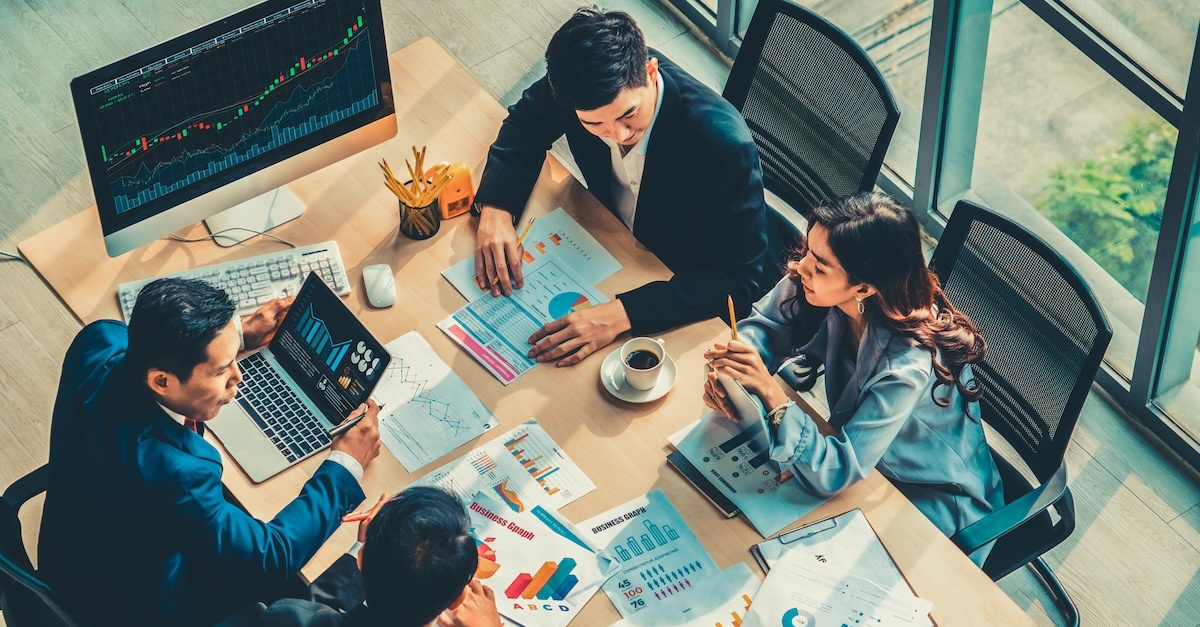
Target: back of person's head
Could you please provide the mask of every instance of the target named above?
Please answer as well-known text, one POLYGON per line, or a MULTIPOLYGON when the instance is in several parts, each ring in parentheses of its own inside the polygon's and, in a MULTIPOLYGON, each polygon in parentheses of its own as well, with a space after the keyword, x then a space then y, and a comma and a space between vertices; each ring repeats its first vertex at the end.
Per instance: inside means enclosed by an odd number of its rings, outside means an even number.
MULTIPOLYGON (((936 275, 927 265, 923 254, 920 224, 913 213, 890 196, 876 192, 862 192, 833 199, 814 208, 810 218, 810 228, 819 224, 825 230, 831 252, 845 271, 850 285, 866 284, 875 288, 877 294, 862 301, 867 312, 878 312, 878 320, 894 332, 913 338, 934 356, 934 367, 939 386, 955 384, 968 399, 976 399, 982 390, 957 381, 964 364, 980 361, 986 353, 986 343, 973 323, 949 302, 936 275)), ((788 273, 797 281, 795 269, 791 268, 788 273)), ((942 403, 935 386, 935 400, 942 403)))
POLYGON ((224 291, 201 280, 166 278, 157 280, 145 286, 139 294, 134 306, 128 327, 128 348, 125 359, 126 367, 138 379, 153 367, 173 374, 182 382, 186 383, 196 366, 208 360, 208 344, 230 323, 237 307, 224 291))
POLYGON ((470 520, 464 507, 456 498, 438 488, 414 486, 408 488, 386 503, 374 517, 369 525, 362 550, 362 571, 367 606, 373 617, 384 618, 389 625, 419 626, 427 624, 452 605, 472 579, 478 564, 478 548, 470 532, 470 520))
POLYGON ((560 105, 574 110, 589 111, 601 108, 613 102, 621 91, 627 88, 645 87, 648 83, 647 65, 648 53, 642 32, 628 14, 618 11, 605 12, 582 7, 554 34, 546 50, 547 73, 554 96, 560 105))

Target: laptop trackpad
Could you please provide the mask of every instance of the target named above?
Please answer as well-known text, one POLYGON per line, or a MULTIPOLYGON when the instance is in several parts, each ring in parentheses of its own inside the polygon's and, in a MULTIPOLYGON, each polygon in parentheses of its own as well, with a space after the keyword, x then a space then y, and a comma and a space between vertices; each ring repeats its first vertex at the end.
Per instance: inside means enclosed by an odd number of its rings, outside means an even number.
POLYGON ((275 446, 255 425, 235 401, 223 406, 217 417, 207 423, 224 446, 229 454, 242 468, 254 483, 259 483, 288 467, 288 462, 275 446))

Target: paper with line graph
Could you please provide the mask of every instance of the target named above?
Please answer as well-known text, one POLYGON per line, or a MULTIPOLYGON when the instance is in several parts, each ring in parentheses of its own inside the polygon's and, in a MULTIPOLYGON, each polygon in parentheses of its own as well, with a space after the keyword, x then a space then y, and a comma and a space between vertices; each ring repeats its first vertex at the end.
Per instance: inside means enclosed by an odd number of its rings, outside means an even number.
POLYGON ((543 511, 515 513, 488 494, 477 493, 467 505, 479 559, 475 576, 494 591, 497 609, 502 616, 525 627, 562 627, 571 621, 615 569, 611 559, 603 552, 579 540, 579 533, 564 519, 543 511))
MULTIPOLYGON (((592 285, 597 284, 621 269, 621 264, 592 236, 560 207, 536 219, 524 241, 523 263, 527 265, 536 263, 547 257, 557 258, 562 264, 571 267, 583 280, 592 285)), ((467 300, 472 301, 484 293, 475 280, 475 260, 472 256, 444 270, 442 274, 467 300)))
POLYGON ((393 357, 373 394, 376 400, 387 405, 380 414, 380 440, 408 471, 412 472, 499 425, 499 421, 438 355, 417 331, 411 331, 384 346, 393 357))
POLYGON ((421 478, 415 484, 441 487, 456 495, 465 504, 469 504, 478 491, 503 501, 513 512, 525 512, 540 504, 555 511, 596 488, 591 481, 533 418, 520 426, 421 478))
POLYGON ((681 602, 696 594, 699 585, 719 572, 716 564, 661 489, 656 490, 580 523, 579 527, 590 541, 605 548, 620 564, 620 571, 602 587, 621 615, 626 617, 670 603, 681 602))

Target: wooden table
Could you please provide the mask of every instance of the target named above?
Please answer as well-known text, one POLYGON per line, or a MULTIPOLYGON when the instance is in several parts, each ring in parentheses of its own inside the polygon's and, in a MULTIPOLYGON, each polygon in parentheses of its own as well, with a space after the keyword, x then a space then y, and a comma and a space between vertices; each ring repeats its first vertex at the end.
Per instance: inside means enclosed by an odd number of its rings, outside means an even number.
MULTIPOLYGON (((437 43, 427 37, 390 56, 399 128, 396 138, 288 185, 308 207, 305 216, 274 231, 300 245, 337 239, 354 289, 347 302, 371 330, 385 342, 416 328, 502 422, 499 434, 534 416, 597 484, 596 491, 561 509, 567 519, 577 522, 661 487, 722 569, 742 560, 758 570, 746 549, 762 539, 742 517, 726 520, 665 462, 667 436, 702 415, 703 351, 728 330, 716 319, 665 333, 666 347, 678 365, 678 384, 664 399, 640 406, 615 401, 603 390, 598 374, 606 350, 571 368, 540 366, 507 388, 434 326, 466 302, 440 275, 441 270, 473 253, 475 222, 464 217, 444 223, 435 238, 414 242, 397 234, 397 200, 383 187, 376 163, 382 156, 400 164, 412 145, 429 145, 427 162, 463 160, 478 174, 505 112, 437 43), (378 310, 367 306, 359 277, 363 266, 386 262, 397 272, 399 297, 394 307, 378 310)), ((941 625, 1029 624, 1027 616, 882 476, 876 473, 804 517, 808 522, 860 507, 919 596, 933 602, 933 618, 941 625)), ((232 249, 159 240, 113 260, 105 254, 94 206, 20 244, 20 250, 81 321, 121 317, 114 294, 118 283, 277 250, 278 244, 262 238, 232 249)), ((625 268, 598 286, 608 297, 670 274, 665 267, 553 159, 549 159, 530 201, 530 215, 541 215, 561 205, 620 261, 625 268)), ((233 460, 225 459, 224 484, 252 515, 268 520, 293 498, 324 458, 321 454, 258 486, 251 483, 233 460)), ((387 451, 367 467, 363 483, 370 503, 380 494, 398 491, 422 475, 483 443, 476 440, 410 475, 387 451)), ((302 571, 311 580, 352 543, 355 525, 341 527, 302 571)), ((607 625, 620 617, 601 592, 586 606, 576 625, 607 625)))

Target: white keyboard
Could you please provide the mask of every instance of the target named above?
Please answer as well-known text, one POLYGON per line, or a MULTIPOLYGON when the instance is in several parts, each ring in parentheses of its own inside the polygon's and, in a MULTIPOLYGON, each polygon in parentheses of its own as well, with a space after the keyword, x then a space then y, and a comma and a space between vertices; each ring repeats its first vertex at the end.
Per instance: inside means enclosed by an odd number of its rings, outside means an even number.
POLYGON ((129 320, 138 294, 143 286, 159 278, 178 277, 204 280, 224 290, 237 305, 239 314, 250 313, 274 298, 298 293, 309 272, 316 272, 334 292, 343 296, 350 293, 350 286, 336 242, 330 241, 248 258, 125 283, 118 286, 117 295, 125 320, 129 320))

